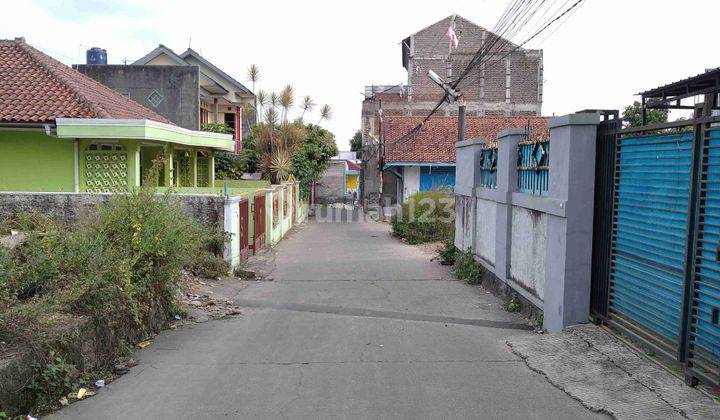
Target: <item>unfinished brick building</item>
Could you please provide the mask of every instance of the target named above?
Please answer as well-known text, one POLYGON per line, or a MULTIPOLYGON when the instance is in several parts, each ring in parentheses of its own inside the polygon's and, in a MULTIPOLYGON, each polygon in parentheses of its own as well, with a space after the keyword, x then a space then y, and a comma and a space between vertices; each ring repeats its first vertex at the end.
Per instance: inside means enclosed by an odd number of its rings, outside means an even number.
MULTIPOLYGON (((535 116, 541 116, 543 69, 542 50, 531 50, 520 48, 508 41, 497 42, 497 36, 488 30, 460 16, 455 16, 455 31, 459 39, 458 48, 450 48, 446 33, 453 17, 449 16, 409 36, 401 42, 402 64, 407 71, 407 84, 395 85, 366 85, 362 111, 361 125, 363 136, 363 175, 361 179, 362 198, 371 201, 377 200, 380 190, 380 173, 378 164, 381 116, 397 118, 426 116, 443 96, 443 91, 428 76, 428 70, 432 70, 446 80, 451 81, 458 77, 478 50, 494 43, 493 54, 486 56, 485 61, 465 77, 459 87, 467 104, 467 118, 535 116)), ((398 178, 402 178, 402 172, 395 171, 387 172, 383 184, 383 194, 393 197, 398 196, 396 189, 401 187, 398 178)), ((447 104, 437 112, 438 116, 457 116, 457 104, 447 104)), ((427 166, 431 172, 433 161, 425 162, 394 162, 396 166, 427 166)), ((438 138, 438 145, 448 143, 438 138)), ((444 155, 446 151, 438 150, 438 156, 444 155)))

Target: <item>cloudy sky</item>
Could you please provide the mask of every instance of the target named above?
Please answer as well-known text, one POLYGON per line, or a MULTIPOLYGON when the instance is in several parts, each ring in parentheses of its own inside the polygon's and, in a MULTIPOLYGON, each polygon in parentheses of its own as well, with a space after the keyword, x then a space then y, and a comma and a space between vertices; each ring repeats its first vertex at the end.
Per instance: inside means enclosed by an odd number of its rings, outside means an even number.
MULTIPOLYGON (((0 39, 24 36, 29 43, 67 64, 82 62, 88 46, 99 46, 107 49, 110 63, 136 60, 161 43, 181 53, 189 45, 229 74, 244 83, 248 66, 256 63, 261 69, 260 88, 271 92, 291 83, 299 96, 309 94, 319 104, 330 104, 334 111, 334 119, 324 124, 335 133, 341 149, 348 149, 348 140, 359 127, 363 87, 367 84, 394 84, 406 81, 406 73, 401 64, 400 39, 454 12, 487 28, 492 28, 506 5, 508 0, 312 1, 183 1, 17 0, 4 9, 0 25, 0 39)), ((717 39, 716 19, 720 10, 720 0, 585 0, 581 8, 546 40, 541 37, 527 47, 544 49, 545 85, 543 111, 544 115, 557 115, 588 108, 620 108, 632 102, 636 92, 699 73, 707 68, 720 66, 720 49, 709 44, 717 39)))

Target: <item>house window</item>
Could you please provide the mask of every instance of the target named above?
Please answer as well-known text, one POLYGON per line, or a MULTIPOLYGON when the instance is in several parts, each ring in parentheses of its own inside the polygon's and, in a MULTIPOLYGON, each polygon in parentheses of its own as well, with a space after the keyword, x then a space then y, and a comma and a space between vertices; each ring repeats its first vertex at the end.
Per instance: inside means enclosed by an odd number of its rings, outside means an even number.
POLYGON ((233 113, 225 113, 224 116, 224 122, 228 127, 232 128, 233 132, 235 131, 235 114, 233 113))
POLYGON ((155 108, 159 106, 160 104, 164 99, 164 98, 157 90, 153 90, 153 92, 148 96, 147 101, 155 108))
POLYGON ((87 146, 86 150, 91 151, 124 151, 125 147, 122 145, 100 144, 98 144, 94 143, 87 146))

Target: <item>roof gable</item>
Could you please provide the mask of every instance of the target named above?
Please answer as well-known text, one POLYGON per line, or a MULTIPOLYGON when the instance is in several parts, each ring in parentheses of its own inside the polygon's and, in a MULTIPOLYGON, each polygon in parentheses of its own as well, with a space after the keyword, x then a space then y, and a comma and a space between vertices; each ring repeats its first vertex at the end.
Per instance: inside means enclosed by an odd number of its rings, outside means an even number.
POLYGON ((186 65, 190 65, 185 61, 171 49, 161 44, 159 46, 132 64, 137 65, 145 65, 161 56, 165 56, 166 57, 177 65, 188 66, 186 65))
POLYGON ((90 78, 37 50, 24 42, 21 37, 14 40, 0 40, 0 121, 11 122, 54 122, 56 118, 146 119, 171 124, 167 119, 135 102, 106 86, 90 78))
MULTIPOLYGON (((499 37, 493 31, 479 25, 459 15, 450 15, 425 27, 410 35, 410 37, 423 38, 418 35, 425 35, 425 37, 433 40, 432 44, 437 46, 439 40, 446 40, 446 32, 452 21, 453 16, 455 16, 455 30, 460 42, 459 50, 464 50, 466 46, 468 37, 481 39, 483 31, 487 33, 489 37, 499 37)), ((502 48, 520 48, 509 40, 505 38, 500 38, 505 41, 502 48)), ((469 50, 474 53, 478 47, 474 47, 469 50)))
POLYGON ((190 57, 208 68, 217 74, 243 93, 250 95, 254 95, 252 91, 236 80, 207 60, 195 51, 190 48, 180 55, 180 57, 187 62, 187 59, 190 57))

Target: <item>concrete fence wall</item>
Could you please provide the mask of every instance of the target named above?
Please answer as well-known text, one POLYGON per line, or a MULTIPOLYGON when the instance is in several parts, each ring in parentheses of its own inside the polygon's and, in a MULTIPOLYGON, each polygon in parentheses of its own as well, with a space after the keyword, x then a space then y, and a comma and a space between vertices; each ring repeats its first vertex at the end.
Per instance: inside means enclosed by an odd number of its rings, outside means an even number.
POLYGON ((456 203, 456 225, 455 246, 464 251, 471 247, 475 257, 488 271, 493 278, 511 288, 525 300, 543 311, 545 329, 557 331, 568 325, 585 322, 589 319, 596 128, 600 118, 598 114, 581 113, 563 116, 549 121, 551 152, 549 156, 549 186, 547 195, 536 195, 518 192, 517 160, 519 142, 525 138, 524 129, 509 129, 498 134, 497 185, 493 188, 481 187, 479 154, 485 144, 484 139, 472 139, 457 144, 456 203))
MULTIPOLYGON (((231 195, 225 196, 214 189, 202 194, 177 193, 172 196, 179 200, 182 210, 190 217, 206 225, 220 227, 228 234, 230 239, 226 244, 224 258, 234 267, 241 263, 240 248, 240 235, 243 229, 248 229, 249 240, 252 240, 254 217, 251 211, 248 216, 248 226, 240 226, 240 201, 244 199, 252 199, 255 194, 266 193, 266 238, 270 238, 268 244, 273 246, 284 237, 293 225, 305 221, 307 217, 307 205, 298 200, 287 200, 287 189, 292 188, 292 193, 297 195, 299 190, 299 182, 282 184, 271 189, 252 190, 252 194, 234 189, 231 195), (277 227, 273 230, 272 221, 273 194, 279 194, 279 214, 281 219, 277 227), (287 216, 283 216, 283 206, 291 206, 298 202, 298 207, 295 211, 296 218, 292 219, 292 210, 288 208, 287 216)), ((77 224, 81 219, 97 211, 97 206, 108 201, 113 194, 90 193, 12 192, 0 192, 0 221, 24 212, 39 212, 69 225, 77 224)))

